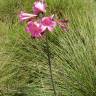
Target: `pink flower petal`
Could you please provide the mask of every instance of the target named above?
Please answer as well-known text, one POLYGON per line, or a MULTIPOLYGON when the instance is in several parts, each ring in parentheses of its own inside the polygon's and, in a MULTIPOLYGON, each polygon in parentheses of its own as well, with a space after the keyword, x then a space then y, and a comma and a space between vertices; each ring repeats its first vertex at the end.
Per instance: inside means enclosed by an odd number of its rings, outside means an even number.
POLYGON ((22 11, 21 12, 19 15, 20 22, 22 22, 29 19, 34 18, 37 16, 37 15, 26 13, 22 11))
POLYGON ((40 1, 36 1, 34 4, 33 9, 34 14, 38 15, 38 14, 43 12, 44 14, 46 11, 46 4, 45 3, 40 1))
POLYGON ((41 28, 44 32, 45 31, 47 27, 42 25, 41 23, 41 28))
POLYGON ((27 25, 26 31, 31 33, 32 35, 32 37, 41 37, 43 32, 43 31, 39 23, 30 21, 29 23, 28 21, 28 27, 27 25))
POLYGON ((47 28, 49 31, 53 31, 57 24, 53 19, 52 17, 43 17, 41 21, 41 24, 46 27, 45 31, 47 28))
POLYGON ((55 31, 54 30, 54 28, 52 27, 48 27, 48 30, 51 32, 55 31))

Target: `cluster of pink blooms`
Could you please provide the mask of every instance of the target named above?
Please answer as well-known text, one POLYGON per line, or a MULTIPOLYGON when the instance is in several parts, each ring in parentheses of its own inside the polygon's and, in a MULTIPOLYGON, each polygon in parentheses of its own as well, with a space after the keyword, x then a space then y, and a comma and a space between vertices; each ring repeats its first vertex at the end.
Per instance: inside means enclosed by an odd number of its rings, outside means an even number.
POLYGON ((27 26, 26 31, 31 33, 32 37, 33 37, 37 38, 42 36, 46 31, 47 30, 51 32, 55 30, 53 29, 58 25, 63 29, 65 29, 65 21, 60 20, 56 20, 54 17, 54 15, 46 17, 44 17, 44 16, 46 12, 47 5, 45 0, 35 0, 33 7, 33 14, 30 14, 23 11, 20 12, 19 16, 20 22, 27 21, 27 26), (40 14, 42 14, 42 18, 41 19, 40 14))

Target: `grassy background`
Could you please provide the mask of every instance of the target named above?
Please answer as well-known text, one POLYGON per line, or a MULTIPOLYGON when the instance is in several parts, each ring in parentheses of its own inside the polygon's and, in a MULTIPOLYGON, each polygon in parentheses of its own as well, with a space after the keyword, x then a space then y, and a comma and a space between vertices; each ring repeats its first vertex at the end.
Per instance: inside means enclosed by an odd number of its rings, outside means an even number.
MULTIPOLYGON (((57 14, 58 17, 63 18, 68 18, 69 22, 69 32, 65 32, 63 33, 60 29, 56 28, 56 29, 53 33, 49 33, 49 42, 50 46, 51 56, 52 67, 55 85, 56 91, 58 95, 59 96, 96 96, 96 44, 95 39, 96 41, 96 1, 94 0, 47 0, 48 6, 47 14, 50 15, 51 13, 56 14, 57 14)), ((25 10, 29 12, 32 12, 32 5, 34 1, 35 0, 0 0, 0 96, 54 96, 53 93, 48 66, 47 62, 46 49, 45 39, 43 38, 39 40, 35 40, 33 39, 25 32, 24 25, 19 24, 18 20, 17 15, 20 10, 25 10)))

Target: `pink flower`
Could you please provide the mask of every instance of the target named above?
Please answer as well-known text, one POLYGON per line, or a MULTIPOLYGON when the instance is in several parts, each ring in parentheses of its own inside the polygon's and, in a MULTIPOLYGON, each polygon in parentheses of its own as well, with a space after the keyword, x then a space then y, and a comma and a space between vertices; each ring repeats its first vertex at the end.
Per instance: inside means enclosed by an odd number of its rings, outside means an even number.
POLYGON ((21 12, 19 15, 20 22, 22 22, 29 19, 35 18, 37 15, 26 13, 22 11, 21 12))
POLYGON ((32 35, 32 37, 41 37, 43 33, 43 31, 40 24, 36 22, 30 21, 29 20, 28 25, 26 29, 26 31, 31 33, 32 35))
POLYGON ((42 30, 46 31, 45 30, 47 29, 52 32, 56 26, 57 25, 55 21, 54 22, 53 17, 43 17, 41 21, 42 26, 42 30))
POLYGON ((35 1, 33 8, 33 10, 34 14, 38 15, 40 13, 45 13, 46 11, 46 3, 42 1, 43 2, 39 1, 35 1))
POLYGON ((56 21, 60 28, 64 31, 68 31, 68 20, 64 19, 60 20, 58 20, 56 21))

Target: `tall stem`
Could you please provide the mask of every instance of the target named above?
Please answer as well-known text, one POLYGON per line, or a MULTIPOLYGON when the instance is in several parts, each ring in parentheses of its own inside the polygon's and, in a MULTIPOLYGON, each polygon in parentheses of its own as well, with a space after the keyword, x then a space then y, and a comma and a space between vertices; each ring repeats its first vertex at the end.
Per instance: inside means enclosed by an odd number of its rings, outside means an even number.
POLYGON ((47 52, 48 62, 50 74, 50 78, 51 80, 54 93, 54 96, 57 96, 56 93, 54 82, 52 72, 52 71, 51 58, 49 57, 51 57, 49 48, 48 37, 48 32, 46 35, 46 42, 47 52))

